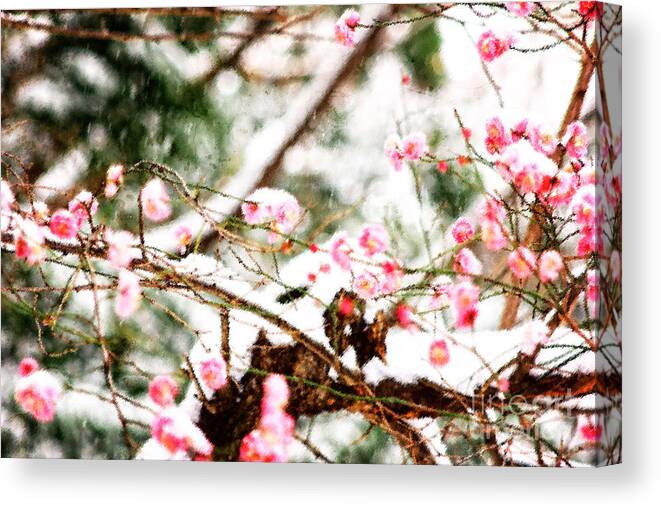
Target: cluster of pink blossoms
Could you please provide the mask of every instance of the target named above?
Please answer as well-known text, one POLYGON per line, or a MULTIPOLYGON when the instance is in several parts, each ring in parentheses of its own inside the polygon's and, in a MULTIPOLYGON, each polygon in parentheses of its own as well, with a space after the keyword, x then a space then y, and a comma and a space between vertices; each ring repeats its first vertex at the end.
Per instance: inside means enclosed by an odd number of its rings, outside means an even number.
POLYGON ((285 462, 288 457, 290 445, 293 439, 295 421, 285 410, 289 397, 289 388, 284 377, 278 374, 270 374, 263 383, 263 396, 261 406, 261 414, 258 427, 246 435, 242 440, 240 448, 240 460, 254 462, 285 462))
POLYGON ((337 42, 345 46, 350 47, 355 45, 355 34, 356 28, 360 22, 360 16, 358 12, 353 9, 347 9, 338 20, 334 26, 335 38, 337 42))
POLYGON ((153 378, 149 385, 148 391, 151 400, 159 406, 161 410, 154 418, 151 428, 152 437, 164 448, 173 455, 184 455, 190 452, 199 456, 210 457, 213 447, 201 430, 195 425, 184 411, 174 405, 179 390, 176 383, 169 375, 160 375, 153 378))
POLYGON ((494 33, 492 30, 487 30, 481 34, 477 44, 478 51, 483 61, 490 62, 503 55, 506 51, 510 49, 513 43, 513 37, 510 35, 502 35, 494 33))
POLYGON ((24 358, 19 365, 19 379, 15 387, 15 399, 19 406, 26 412, 30 414, 39 422, 48 422, 52 421, 55 415, 57 402, 61 392, 61 387, 59 381, 50 373, 44 370, 40 370, 37 361, 32 358, 24 358))
POLYGON ((468 280, 463 280, 452 286, 449 292, 449 296, 455 315, 455 324, 457 328, 466 328, 473 327, 478 314, 478 304, 480 291, 478 287, 468 280))
POLYGON ((302 217, 302 210, 296 198, 284 190, 268 188, 264 187, 256 190, 246 198, 241 207, 244 220, 250 225, 267 225, 271 231, 268 237, 269 243, 275 243, 281 235, 288 235, 300 221, 302 217))
POLYGON ((471 250, 467 248, 463 248, 457 252, 454 259, 453 270, 459 275, 478 276, 482 274, 482 264, 471 250))
POLYGON ((590 254, 594 252, 603 250, 603 245, 601 241, 602 235, 596 232, 602 228, 604 217, 604 211, 599 204, 599 197, 594 184, 585 184, 576 191, 571 204, 576 223, 579 229, 579 237, 577 249, 577 255, 582 257, 590 254))
POLYGON ((368 299, 392 293, 400 288, 403 277, 403 272, 399 262, 389 258, 384 255, 389 247, 389 235, 383 226, 378 224, 369 224, 364 226, 359 235, 357 243, 343 231, 336 233, 331 239, 331 258, 343 271, 350 271, 354 272, 353 289, 362 299, 368 299), (374 261, 379 261, 379 266, 360 262, 359 256, 364 256, 374 261))
POLYGON ((534 2, 521 2, 517 1, 515 2, 506 2, 505 5, 508 10, 514 14, 521 17, 526 17, 534 11, 536 7, 534 2))
POLYGON ((422 158, 428 151, 428 147, 425 134, 418 132, 414 132, 409 134, 402 139, 394 133, 388 137, 384 144, 384 152, 389 162, 396 171, 400 171, 404 160, 416 161, 422 158))
POLYGON ((599 18, 603 15, 604 9, 603 4, 599 1, 579 1, 579 14, 584 17, 588 19, 593 20, 599 18))
POLYGON ((75 238, 84 223, 90 221, 92 216, 98 211, 98 202, 91 192, 84 190, 75 196, 68 204, 67 209, 59 209, 52 214, 49 220, 49 226, 51 233, 60 239, 70 239, 75 238))

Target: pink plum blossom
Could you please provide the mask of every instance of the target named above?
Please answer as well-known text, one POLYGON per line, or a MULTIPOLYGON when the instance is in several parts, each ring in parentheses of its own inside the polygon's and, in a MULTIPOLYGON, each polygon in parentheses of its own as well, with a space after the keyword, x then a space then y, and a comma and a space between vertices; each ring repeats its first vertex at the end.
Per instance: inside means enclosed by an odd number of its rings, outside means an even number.
POLYGON ((569 125, 563 138, 562 143, 566 148, 568 156, 572 159, 583 159, 588 154, 588 147, 587 128, 582 122, 576 121, 569 125))
POLYGON ((220 356, 212 354, 208 354, 198 362, 199 368, 199 375, 203 383, 208 387, 214 391, 219 390, 227 384, 227 366, 225 360, 220 356))
POLYGON ((498 251, 504 248, 508 243, 508 238, 503 233, 503 226, 498 222, 490 220, 483 220, 480 225, 481 229, 481 237, 487 249, 494 251, 498 251))
POLYGON ((302 211, 298 202, 294 196, 283 190, 263 187, 256 190, 247 197, 241 208, 246 223, 253 225, 267 224, 271 231, 268 238, 269 243, 275 243, 280 235, 290 233, 299 222, 302 216, 302 211))
POLYGON ((451 228, 451 233, 454 239, 457 244, 461 244, 466 242, 472 239, 475 233, 472 223, 465 217, 459 217, 454 223, 451 228))
POLYGON ((511 12, 516 15, 522 17, 526 17, 532 13, 535 9, 535 4, 532 2, 509 1, 505 3, 506 8, 511 12))
POLYGON ((462 248, 455 256, 453 268, 456 273, 468 275, 480 275, 482 272, 482 264, 470 249, 466 248, 462 248))
POLYGON ((383 277, 380 289, 382 294, 391 294, 399 289, 401 286, 404 274, 399 262, 395 260, 387 260, 382 263, 383 277))
POLYGON ((579 14, 584 17, 591 20, 595 19, 602 16, 604 11, 604 5, 599 1, 579 1, 579 14))
POLYGON ((389 244, 389 238, 388 234, 383 226, 379 224, 370 224, 363 227, 358 240, 360 247, 364 249, 365 253, 370 257, 376 254, 385 252, 388 248, 389 244))
POLYGON ((354 251, 345 232, 337 232, 331 240, 331 257, 343 270, 348 271, 351 269, 351 259, 350 254, 354 251))
POLYGON ((449 363, 450 357, 448 348, 447 343, 443 340, 436 340, 431 343, 429 350, 429 359, 432 365, 436 367, 443 367, 449 363))
POLYGON ((34 358, 30 357, 25 357, 27 358, 22 359, 19 364, 18 371, 20 377, 25 377, 29 375, 39 369, 38 362, 34 358))
POLYGON ((262 410, 264 412, 268 412, 276 410, 282 410, 287 405, 289 398, 289 388, 286 380, 284 376, 280 374, 269 374, 264 381, 262 387, 263 387, 262 410))
POLYGON ((477 46, 480 56, 484 62, 491 62, 509 50, 512 44, 512 38, 509 36, 496 35, 492 30, 488 30, 482 33, 478 41, 477 46))
POLYGON ((497 117, 493 117, 486 122, 486 131, 487 135, 485 139, 485 146, 488 153, 492 154, 501 153, 512 141, 501 120, 497 117))
POLYGON ((549 330, 546 324, 540 320, 531 320, 522 326, 521 331, 522 338, 521 345, 521 352, 526 355, 530 356, 534 354, 538 346, 544 345, 548 341, 549 335, 549 330))
POLYGON ((589 185, 584 185, 578 189, 571 203, 576 222, 581 229, 593 229, 595 226, 595 221, 596 217, 595 213, 596 201, 596 189, 594 185, 588 184, 589 185))
POLYGON ((430 300, 429 307, 430 310, 435 310, 446 307, 450 304, 450 297, 451 283, 447 277, 442 277, 433 285, 433 293, 430 300))
POLYGON ((77 194, 68 204, 68 209, 76 218, 78 222, 78 228, 82 227, 83 223, 89 220, 91 216, 95 215, 98 209, 98 202, 91 192, 84 190, 77 194))
POLYGON ((132 234, 126 231, 114 231, 107 228, 104 234, 104 238, 108 246, 108 253, 107 258, 111 265, 116 268, 125 268, 129 266, 132 260, 140 256, 139 250, 134 246, 136 239, 132 234))
POLYGON ((358 12, 353 9, 347 9, 341 16, 336 23, 334 28, 336 41, 345 46, 350 47, 355 45, 355 31, 357 26, 360 22, 360 16, 358 12))
POLYGON ((140 198, 143 211, 146 217, 150 220, 156 222, 161 222, 165 220, 170 216, 171 212, 170 198, 164 185, 161 179, 157 178, 153 178, 145 184, 140 193, 140 198))
POLYGON ((536 151, 547 156, 551 156, 555 151, 558 145, 558 140, 555 135, 544 127, 539 125, 532 125, 528 127, 528 136, 530 144, 536 151))
POLYGON ((478 310, 477 306, 480 292, 479 288, 470 282, 465 280, 458 283, 453 286, 450 292, 450 298, 454 310, 456 321, 456 327, 461 328, 472 327, 478 315, 478 310))
POLYGON ((520 246, 508 255, 508 264, 513 276, 521 280, 526 280, 533 272, 536 268, 537 261, 535 256, 526 246, 520 246))
POLYGON ((59 382, 50 372, 38 369, 38 364, 32 359, 22 360, 19 370, 20 377, 16 384, 14 392, 15 399, 18 405, 26 412, 30 414, 39 422, 49 422, 53 420, 55 415, 57 402, 61 392, 61 387, 59 382))
POLYGON ((57 237, 61 239, 71 239, 75 237, 79 230, 81 225, 80 217, 75 215, 71 211, 64 209, 57 210, 50 218, 49 223, 50 231, 57 237))
POLYGON ((173 455, 182 452, 186 453, 189 452, 205 456, 211 455, 213 447, 199 427, 194 424, 186 413, 181 409, 174 406, 170 406, 161 411, 153 420, 151 428, 151 436, 173 455))
POLYGON ((402 149, 402 142, 400 138, 395 134, 391 134, 386 140, 384 144, 384 153, 392 167, 397 171, 401 171, 402 164, 404 157, 402 149))
POLYGON ((380 283, 376 275, 368 271, 366 271, 355 277, 352 285, 353 289, 360 298, 365 299, 370 299, 376 297, 379 293, 380 283))
POLYGON ((158 405, 162 407, 167 407, 174 404, 175 399, 178 393, 178 387, 175 381, 168 375, 158 375, 151 380, 148 390, 151 400, 158 405))
POLYGON ((191 243, 193 238, 191 228, 185 225, 181 225, 176 228, 174 232, 179 248, 179 252, 182 256, 191 243))
POLYGON ((46 251, 44 245, 45 240, 43 231, 35 222, 25 219, 17 219, 17 227, 14 233, 14 240, 15 254, 18 259, 24 259, 28 265, 32 265, 39 264, 45 257, 46 251))
POLYGON ((410 329, 415 326, 414 318, 414 314, 412 308, 408 304, 404 303, 399 303, 396 308, 396 315, 400 326, 405 329, 410 329))
POLYGON ((543 252, 539 260, 539 278, 544 283, 555 281, 558 277, 563 268, 563 262, 562 257, 556 250, 548 250, 543 252))
POLYGON ((116 195, 120 187, 123 183, 124 179, 124 166, 121 164, 112 164, 108 169, 106 175, 106 179, 104 193, 106 197, 110 199, 116 195))
POLYGON ((138 275, 126 270, 122 270, 119 274, 117 291, 117 295, 115 301, 115 312, 120 319, 125 319, 131 316, 137 309, 139 305, 141 294, 140 281, 138 275))
POLYGON ((585 441, 590 442, 599 442, 601 439, 603 431, 603 426, 596 421, 594 417, 580 417, 579 422, 578 428, 581 436, 585 441))
POLYGON ((415 161, 420 159, 428 150, 425 134, 418 132, 414 132, 405 136, 402 142, 402 155, 408 160, 415 161))

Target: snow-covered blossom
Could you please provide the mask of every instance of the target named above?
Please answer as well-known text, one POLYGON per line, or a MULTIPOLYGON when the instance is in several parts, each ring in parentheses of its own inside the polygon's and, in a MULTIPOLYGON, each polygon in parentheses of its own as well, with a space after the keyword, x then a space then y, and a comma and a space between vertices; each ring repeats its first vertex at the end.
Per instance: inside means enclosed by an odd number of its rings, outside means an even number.
POLYGON ((513 275, 520 280, 526 280, 536 268, 537 261, 535 256, 526 246, 520 246, 509 254, 508 259, 508 265, 513 275))
POLYGON ((564 137, 563 138, 562 143, 566 148, 568 156, 572 159, 583 159, 588 154, 588 147, 587 128, 581 121, 575 121, 568 126, 564 137))
POLYGON ((72 213, 71 211, 64 209, 60 209, 53 213, 49 221, 49 227, 51 232, 57 237, 61 239, 71 239, 75 237, 79 230, 81 225, 80 218, 72 213))
POLYGON ((557 166, 547 157, 534 150, 530 143, 522 140, 507 147, 497 164, 501 174, 506 181, 513 183, 522 194, 533 193, 542 193, 549 190, 552 177, 557 173, 557 166))
POLYGON ((402 143, 402 155, 408 160, 415 161, 420 159, 428 150, 428 148, 425 135, 420 132, 413 132, 404 137, 402 143))
POLYGON ((154 377, 149 384, 148 390, 151 400, 158 405, 162 407, 167 407, 174 404, 177 395, 179 390, 175 381, 168 375, 159 375, 154 377))
POLYGON ((11 208, 15 201, 15 197, 8 183, 4 180, 0 180, 0 207, 3 212, 7 212, 11 211, 11 208))
POLYGON ((345 46, 350 47, 355 45, 355 31, 357 26, 360 22, 360 16, 358 12, 353 9, 347 9, 341 16, 336 23, 334 29, 336 41, 345 46))
POLYGON ((549 250, 542 253, 539 260, 539 278, 543 283, 547 283, 557 279, 563 267, 563 262, 562 257, 556 250, 549 250))
POLYGON ((454 271, 459 274, 470 275, 480 275, 482 272, 482 264, 470 249, 466 248, 463 248, 455 255, 453 267, 454 271))
POLYGON ((429 350, 429 359, 432 365, 436 367, 442 367, 449 363, 450 357, 448 347, 446 341, 441 339, 442 340, 436 340, 431 343, 429 350))
POLYGON ((124 179, 124 166, 121 164, 112 164, 108 169, 106 175, 106 179, 104 193, 106 197, 110 199, 116 195, 120 187, 123 183, 124 179))
POLYGON ((140 198, 143 211, 146 217, 150 220, 156 222, 160 222, 165 220, 170 216, 171 212, 170 198, 164 184, 160 178, 153 178, 145 184, 140 193, 140 198))
POLYGON ((95 215, 98 209, 98 202, 91 192, 84 190, 77 194, 68 204, 68 210, 76 217, 78 228, 82 227, 83 224, 90 219, 90 217, 95 215))
POLYGON ((263 187, 256 190, 247 197, 241 208, 245 221, 251 225, 268 225, 271 231, 269 238, 270 243, 276 242, 280 234, 289 234, 299 222, 302 215, 302 211, 298 202, 294 196, 283 190, 263 187))
POLYGON ((354 278, 352 286, 358 296, 363 299, 370 299, 375 297, 379 294, 380 286, 379 280, 375 274, 367 270, 354 278))
POLYGON ((389 237, 387 232, 383 226, 379 224, 369 224, 364 226, 359 236, 358 242, 360 247, 364 249, 365 253, 370 257, 376 254, 385 252, 388 248, 389 244, 389 237))
POLYGON ((191 244, 193 236, 190 227, 185 225, 181 225, 176 228, 174 232, 177 242, 179 249, 180 254, 183 255, 186 251, 187 247, 191 244))
POLYGON ((353 251, 353 248, 346 233, 342 231, 335 234, 331 239, 331 256, 334 262, 338 264, 343 270, 347 271, 351 269, 351 259, 350 255, 353 251))
POLYGON ((172 454, 190 452, 206 456, 212 455, 213 447, 204 434, 191 420, 189 416, 181 409, 175 406, 171 406, 166 408, 156 415, 152 423, 151 432, 152 437, 157 441, 172 454))
POLYGON ((227 384, 227 366, 225 360, 220 356, 213 354, 208 354, 198 361, 199 369, 199 375, 203 383, 208 387, 214 391, 219 390, 227 384))
POLYGON ((44 234, 40 226, 31 220, 18 218, 17 221, 17 227, 14 233, 14 240, 15 254, 18 259, 24 259, 28 265, 34 265, 40 263, 45 257, 44 234))
POLYGON ((505 3, 506 8, 511 12, 517 16, 526 17, 532 13, 535 9, 535 4, 532 2, 511 1, 505 3))
POLYGON ((136 240, 132 234, 126 231, 114 231, 107 228, 104 234, 104 238, 108 245, 108 252, 107 256, 108 260, 112 266, 119 269, 128 267, 132 260, 139 257, 139 251, 134 245, 136 240))
POLYGON ((448 277, 441 277, 433 286, 433 292, 429 304, 429 310, 435 310, 446 307, 450 304, 450 291, 452 286, 448 277))
POLYGON ((521 344, 521 352, 526 355, 531 355, 534 353, 538 346, 545 344, 548 340, 549 336, 549 330, 546 324, 540 320, 531 320, 522 326, 521 333, 522 337, 521 344))
POLYGON ((139 278, 136 274, 126 270, 121 270, 118 279, 117 295, 115 301, 115 312, 121 319, 125 319, 131 316, 137 309, 139 305, 141 293, 139 278))
POLYGON ((17 404, 26 412, 30 414, 39 422, 49 422, 53 420, 55 415, 57 402, 61 392, 61 387, 60 383, 50 372, 38 369, 38 365, 34 359, 30 358, 25 358, 19 367, 19 373, 20 377, 17 382, 15 387, 14 394, 17 404))
POLYGON ((457 244, 461 244, 466 242, 473 238, 475 231, 472 224, 468 218, 464 217, 459 217, 454 223, 451 228, 451 233, 454 239, 457 244))
POLYGON ((402 170, 401 169, 404 156, 402 152, 402 142, 400 138, 395 134, 391 134, 386 140, 384 144, 384 155, 388 158, 389 162, 396 171, 402 170))
POLYGON ((594 185, 589 184, 581 186, 577 191, 571 203, 572 209, 575 215, 575 220, 579 227, 583 229, 594 229, 596 225, 596 215, 595 211, 596 205, 596 189, 594 185))
POLYGON ((450 297, 455 315, 456 323, 456 327, 461 328, 472 327, 478 315, 478 310, 477 306, 480 292, 479 288, 469 281, 465 280, 454 285, 450 291, 450 297))
POLYGON ((510 134, 506 130, 501 120, 497 117, 494 117, 486 121, 486 131, 485 146, 489 154, 501 153, 512 141, 510 134))
POLYGON ((477 44, 478 51, 483 61, 487 62, 491 62, 509 50, 512 44, 512 40, 511 36, 496 35, 492 30, 487 30, 481 34, 477 44))

